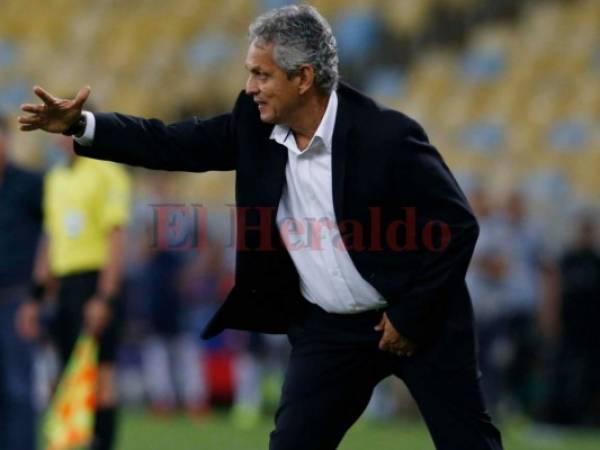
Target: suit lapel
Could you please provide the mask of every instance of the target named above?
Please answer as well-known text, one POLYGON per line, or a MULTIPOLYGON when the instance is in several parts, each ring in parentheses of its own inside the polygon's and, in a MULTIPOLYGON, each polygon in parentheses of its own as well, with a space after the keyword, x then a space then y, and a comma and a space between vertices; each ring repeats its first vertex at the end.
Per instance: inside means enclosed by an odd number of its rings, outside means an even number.
MULTIPOLYGON (((342 207, 348 147, 351 143, 349 138, 351 134, 352 126, 351 112, 345 96, 345 86, 341 83, 338 92, 338 107, 332 143, 332 189, 334 209, 336 220, 340 221, 343 217, 342 207)), ((288 155, 287 148, 268 138, 273 126, 265 126, 263 130, 263 142, 266 142, 266 157, 264 162, 261 182, 265 185, 265 192, 266 198, 262 201, 267 206, 277 206, 281 197, 285 179, 285 173, 288 155)))
POLYGON ((337 222, 343 219, 343 213, 342 209, 343 203, 344 184, 349 141, 349 136, 352 126, 350 113, 350 109, 344 94, 345 88, 341 84, 338 93, 338 109, 335 124, 332 145, 332 187, 334 210, 337 222))

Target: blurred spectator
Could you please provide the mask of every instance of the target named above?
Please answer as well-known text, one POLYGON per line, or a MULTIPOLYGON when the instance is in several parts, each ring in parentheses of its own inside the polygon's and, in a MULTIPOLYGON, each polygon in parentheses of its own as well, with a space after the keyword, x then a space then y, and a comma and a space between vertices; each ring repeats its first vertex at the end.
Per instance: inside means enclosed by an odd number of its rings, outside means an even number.
POLYGON ((33 387, 33 353, 34 347, 31 339, 37 336, 37 306, 28 300, 28 288, 32 275, 33 262, 41 230, 42 216, 42 178, 8 162, 7 154, 10 141, 9 126, 6 118, 0 116, 0 450, 34 450, 36 441, 33 387))
POLYGON ((515 191, 508 196, 505 208, 494 211, 486 192, 480 186, 470 197, 480 224, 480 234, 467 280, 472 294, 479 339, 484 391, 493 409, 505 408, 531 411, 535 397, 530 387, 537 363, 536 352, 538 343, 536 338, 537 314, 541 292, 541 273, 543 258, 543 248, 538 230, 527 215, 523 197, 515 191))
MULTIPOLYGON (((274 386, 279 387, 283 379, 283 375, 290 348, 286 336, 241 332, 238 342, 238 350, 234 358, 234 391, 232 417, 233 423, 240 428, 250 428, 258 424, 261 414, 269 399, 269 387, 274 386)), ((273 407, 278 402, 275 400, 273 407)))
POLYGON ((200 365, 200 372, 206 403, 228 404, 231 400, 234 381, 231 364, 231 349, 227 339, 230 334, 225 333, 208 341, 200 341, 201 332, 226 296, 233 283, 233 271, 224 260, 223 245, 218 241, 209 239, 206 249, 188 260, 182 272, 180 279, 180 289, 182 302, 186 310, 186 327, 194 338, 197 347, 198 357, 195 364, 200 365))
POLYGON ((157 251, 151 253, 144 269, 143 282, 145 289, 145 299, 149 304, 150 313, 149 318, 150 331, 144 340, 143 353, 144 378, 153 411, 157 413, 171 413, 179 403, 184 406, 187 412, 193 415, 200 413, 204 408, 206 400, 206 390, 200 366, 200 356, 198 346, 189 323, 189 309, 183 304, 180 286, 182 269, 184 262, 181 253, 165 251, 157 251))
POLYGON ((200 353, 194 334, 193 313, 184 294, 183 278, 194 258, 189 254, 169 246, 176 240, 181 240, 188 232, 185 216, 178 213, 180 208, 173 207, 173 179, 164 173, 142 173, 139 178, 139 183, 133 208, 135 218, 128 245, 129 262, 128 307, 128 327, 131 339, 129 351, 133 355, 137 350, 139 357, 138 365, 130 368, 130 372, 135 371, 141 378, 142 390, 154 414, 171 414, 182 406, 192 417, 202 413, 207 402, 207 391, 203 373, 200 369, 200 353))
POLYGON ((537 321, 538 312, 541 295, 542 271, 547 259, 542 238, 543 234, 527 212, 525 200, 519 192, 512 192, 507 199, 503 214, 500 235, 502 246, 501 252, 507 264, 505 277, 506 287, 504 322, 505 331, 510 343, 510 356, 507 368, 507 382, 513 402, 512 406, 521 411, 532 412, 535 395, 533 388, 533 381, 540 362, 537 352, 539 343, 537 321))
POLYGON ((584 217, 577 225, 577 235, 575 241, 560 259, 558 272, 560 291, 560 301, 555 304, 560 339, 551 379, 549 397, 541 418, 549 422, 568 425, 577 424, 600 426, 600 328, 598 324, 600 320, 600 254, 596 248, 594 239, 596 229, 593 217, 584 217))
POLYGON ((483 375, 482 386, 490 408, 496 410, 505 391, 505 368, 507 364, 509 344, 504 329, 505 306, 504 302, 507 290, 506 276, 507 268, 507 263, 500 251, 502 244, 500 237, 500 228, 501 218, 493 209, 488 192, 481 186, 476 186, 471 193, 470 201, 480 226, 480 235, 476 245, 467 277, 467 281, 472 298, 479 344, 480 358, 480 367, 483 375))

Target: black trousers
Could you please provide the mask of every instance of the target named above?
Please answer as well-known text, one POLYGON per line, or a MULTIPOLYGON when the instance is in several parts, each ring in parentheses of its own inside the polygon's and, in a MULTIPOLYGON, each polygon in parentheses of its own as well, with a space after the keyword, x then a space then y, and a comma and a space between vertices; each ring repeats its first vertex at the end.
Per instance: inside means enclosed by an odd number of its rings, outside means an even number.
MULTIPOLYGON (((366 408, 375 385, 384 378, 393 374, 404 381, 417 404, 438 450, 502 450, 501 438, 485 409, 479 383, 479 372, 475 364, 452 371, 437 369, 421 355, 404 358, 379 350, 377 345, 381 335, 372 328, 380 321, 382 311, 371 311, 354 315, 331 314, 314 305, 310 305, 303 319, 290 327, 288 334, 292 349, 283 387, 281 400, 275 419, 275 428, 270 437, 270 450, 335 450, 346 432, 366 408)), ((399 450, 404 446, 398 442, 399 450)))
MULTIPOLYGON (((84 309, 87 302, 97 291, 98 271, 87 271, 59 278, 58 305, 56 315, 51 326, 51 334, 60 354, 63 364, 66 364, 84 325, 84 309)), ((123 320, 123 303, 119 297, 111 301, 112 309, 112 315, 110 323, 99 338, 99 362, 115 362, 117 354, 118 343, 123 320)))

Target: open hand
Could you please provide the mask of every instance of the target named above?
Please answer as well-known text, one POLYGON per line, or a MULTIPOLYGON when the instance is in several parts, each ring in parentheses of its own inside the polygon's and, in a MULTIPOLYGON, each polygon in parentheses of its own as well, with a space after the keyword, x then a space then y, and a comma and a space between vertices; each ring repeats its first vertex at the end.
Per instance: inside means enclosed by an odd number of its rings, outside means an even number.
POLYGON ((80 118, 83 106, 89 96, 91 91, 89 86, 83 87, 74 99, 60 99, 55 97, 39 86, 33 88, 34 93, 44 102, 40 104, 25 104, 21 105, 22 111, 30 114, 17 118, 20 125, 20 130, 25 131, 31 131, 39 129, 52 133, 61 133, 65 131, 80 118))
POLYGON ((383 334, 379 342, 379 349, 393 353, 399 356, 406 356, 411 357, 414 353, 416 348, 415 344, 400 334, 394 327, 390 321, 386 313, 384 313, 379 324, 375 326, 375 331, 382 331, 383 334))
POLYGON ((15 320, 15 327, 19 336, 26 340, 33 340, 38 338, 40 333, 39 314, 39 305, 33 300, 28 300, 21 304, 17 312, 15 320))
POLYGON ((85 305, 84 312, 84 323, 86 331, 95 337, 99 337, 105 329, 109 323, 111 318, 111 309, 107 300, 97 296, 93 296, 85 305))

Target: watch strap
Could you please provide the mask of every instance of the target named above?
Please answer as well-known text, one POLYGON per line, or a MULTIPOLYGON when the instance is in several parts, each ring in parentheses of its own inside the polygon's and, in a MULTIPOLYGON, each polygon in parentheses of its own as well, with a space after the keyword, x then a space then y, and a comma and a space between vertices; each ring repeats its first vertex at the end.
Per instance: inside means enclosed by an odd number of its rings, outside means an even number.
POLYGON ((63 135, 81 137, 85 131, 87 123, 87 118, 85 114, 81 114, 78 120, 77 120, 67 129, 62 133, 63 135))

